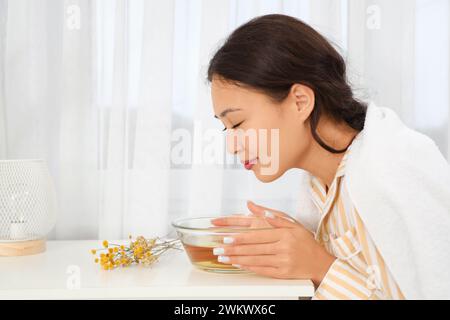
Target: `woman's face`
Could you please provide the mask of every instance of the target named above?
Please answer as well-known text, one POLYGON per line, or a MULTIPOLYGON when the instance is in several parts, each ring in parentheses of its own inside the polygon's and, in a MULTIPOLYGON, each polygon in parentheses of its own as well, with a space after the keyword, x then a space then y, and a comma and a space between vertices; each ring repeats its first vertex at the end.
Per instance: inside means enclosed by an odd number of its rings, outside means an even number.
POLYGON ((307 154, 313 138, 310 133, 308 119, 314 104, 314 96, 309 88, 299 85, 294 85, 288 97, 282 103, 275 103, 265 94, 235 85, 215 77, 212 82, 211 90, 214 112, 217 118, 221 120, 223 124, 227 129, 227 151, 239 156, 241 163, 254 160, 254 165, 250 168, 259 180, 266 183, 276 180, 291 168, 297 168, 307 154))

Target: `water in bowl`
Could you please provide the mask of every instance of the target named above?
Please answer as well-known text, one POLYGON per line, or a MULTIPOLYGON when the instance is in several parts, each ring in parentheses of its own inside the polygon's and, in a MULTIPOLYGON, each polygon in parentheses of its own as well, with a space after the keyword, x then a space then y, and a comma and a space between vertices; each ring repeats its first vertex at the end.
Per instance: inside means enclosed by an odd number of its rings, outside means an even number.
POLYGON ((189 237, 184 237, 183 245, 193 265, 198 268, 206 271, 222 273, 252 273, 249 271, 235 267, 230 264, 222 263, 217 260, 219 257, 213 254, 213 249, 216 247, 221 247, 223 243, 223 236, 215 235, 213 236, 209 236, 193 237, 189 239, 189 237))

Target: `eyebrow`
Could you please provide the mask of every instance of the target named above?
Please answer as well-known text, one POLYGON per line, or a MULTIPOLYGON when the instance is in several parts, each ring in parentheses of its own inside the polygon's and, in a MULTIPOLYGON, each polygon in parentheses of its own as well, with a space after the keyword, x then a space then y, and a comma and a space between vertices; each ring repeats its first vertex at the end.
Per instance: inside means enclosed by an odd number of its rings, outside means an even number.
POLYGON ((216 115, 213 117, 217 119, 224 117, 229 113, 233 112, 242 111, 241 109, 230 108, 225 110, 218 116, 216 115))

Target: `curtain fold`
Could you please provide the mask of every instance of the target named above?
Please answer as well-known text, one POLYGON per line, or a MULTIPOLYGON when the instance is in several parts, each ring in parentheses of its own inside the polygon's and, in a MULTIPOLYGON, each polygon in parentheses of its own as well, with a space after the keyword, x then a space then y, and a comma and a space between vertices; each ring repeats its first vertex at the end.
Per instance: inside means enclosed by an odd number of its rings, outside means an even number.
POLYGON ((97 234, 99 225, 97 220, 99 202, 98 198, 99 192, 98 135, 99 131, 98 127, 99 115, 93 104, 93 99, 95 92, 95 82, 91 71, 94 66, 92 35, 94 31, 94 11, 91 3, 87 0, 76 1, 52 2, 47 3, 47 10, 52 8, 55 12, 48 16, 50 27, 59 33, 57 40, 53 41, 55 56, 54 61, 59 63, 55 66, 55 78, 60 79, 59 87, 47 88, 49 96, 55 96, 59 101, 43 114, 48 122, 53 121, 58 125, 52 132, 56 139, 52 145, 54 150, 43 155, 50 164, 50 168, 55 180, 58 194, 59 212, 59 221, 53 231, 52 237, 59 239, 85 239, 97 234))
POLYGON ((99 171, 100 177, 99 196, 99 238, 120 238, 130 234, 164 235, 168 233, 168 203, 170 159, 170 150, 172 103, 172 69, 173 45, 172 38, 166 36, 173 33, 174 1, 155 2, 141 1, 100 1, 96 3, 97 23, 96 43, 97 55, 97 86, 102 89, 97 98, 97 107, 100 111, 100 144, 99 148, 102 166, 99 171))
POLYGON ((7 26, 8 8, 8 4, 7 0, 0 0, 0 159, 7 157, 6 150, 7 152, 7 139, 6 118, 5 95, 5 64, 6 42, 7 26))
POLYGON ((56 184, 59 206, 58 222, 49 239, 122 239, 129 235, 162 236, 171 233, 170 222, 178 217, 247 213, 245 200, 249 200, 293 214, 298 210, 299 172, 291 170, 275 183, 263 184, 239 165, 239 161, 226 153, 223 135, 212 130, 223 129, 222 124, 214 118, 209 89, 205 79, 209 60, 230 32, 253 17, 270 13, 284 13, 301 19, 316 28, 335 44, 348 62, 349 77, 358 96, 394 109, 408 125, 431 136, 450 160, 449 98, 449 72, 450 5, 447 0, 166 0, 63 0, 0 0, 0 159, 45 158, 56 184))

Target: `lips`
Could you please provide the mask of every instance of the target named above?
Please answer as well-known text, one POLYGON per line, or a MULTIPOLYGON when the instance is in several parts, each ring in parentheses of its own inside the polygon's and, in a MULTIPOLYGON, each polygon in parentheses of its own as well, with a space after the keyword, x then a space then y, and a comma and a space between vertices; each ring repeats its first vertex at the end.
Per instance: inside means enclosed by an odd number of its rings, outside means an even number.
POLYGON ((257 163, 257 157, 256 159, 250 160, 248 160, 243 163, 245 167, 247 170, 251 170, 253 166, 257 163))

